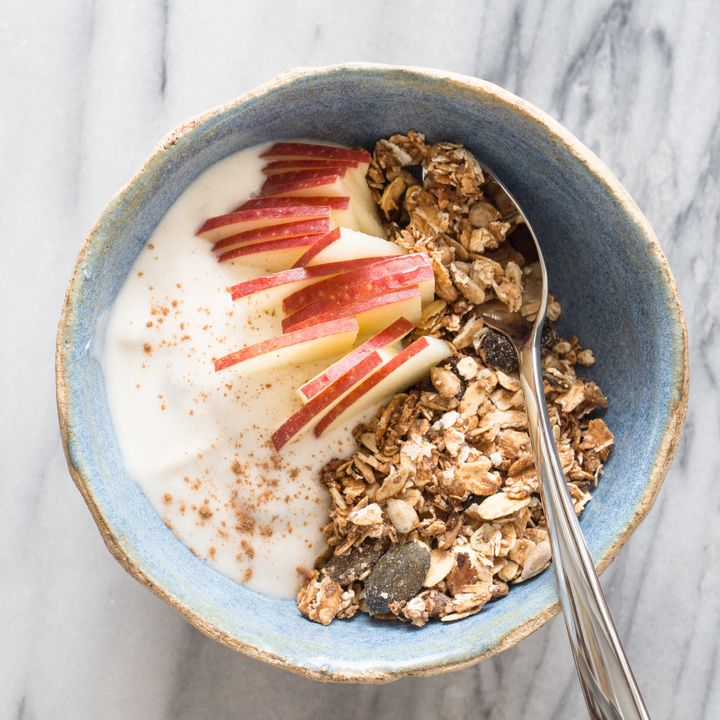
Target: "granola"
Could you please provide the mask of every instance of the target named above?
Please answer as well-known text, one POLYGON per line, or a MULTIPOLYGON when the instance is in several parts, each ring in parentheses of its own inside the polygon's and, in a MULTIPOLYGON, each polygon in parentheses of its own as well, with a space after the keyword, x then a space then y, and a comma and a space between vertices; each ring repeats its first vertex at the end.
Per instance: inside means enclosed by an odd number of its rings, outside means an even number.
MULTIPOLYGON (((510 586, 528 580, 544 570, 550 562, 550 548, 528 432, 515 352, 507 338, 485 327, 477 306, 493 298, 533 320, 538 304, 523 300, 527 284, 540 281, 506 239, 512 234, 526 232, 521 217, 505 193, 482 170, 468 149, 454 143, 428 143, 422 134, 412 131, 377 141, 367 179, 390 238, 407 250, 428 253, 436 278, 436 300, 426 307, 416 332, 452 342, 456 355, 433 369, 429 378, 395 397, 368 423, 355 428, 356 449, 351 457, 329 461, 320 476, 330 495, 329 521, 323 529, 328 548, 298 592, 298 609, 311 620, 324 624, 362 612, 423 626, 432 618, 447 622, 478 613, 486 603, 506 595, 510 586), (402 553, 404 564, 391 561, 402 553)), ((590 414, 608 404, 598 385, 577 375, 577 366, 593 366, 595 356, 573 336, 563 339, 549 322, 542 335, 544 389, 558 450, 576 512, 582 513, 613 446, 613 435, 603 420, 590 414)), ((547 320, 556 321, 562 309, 551 295, 547 320)))

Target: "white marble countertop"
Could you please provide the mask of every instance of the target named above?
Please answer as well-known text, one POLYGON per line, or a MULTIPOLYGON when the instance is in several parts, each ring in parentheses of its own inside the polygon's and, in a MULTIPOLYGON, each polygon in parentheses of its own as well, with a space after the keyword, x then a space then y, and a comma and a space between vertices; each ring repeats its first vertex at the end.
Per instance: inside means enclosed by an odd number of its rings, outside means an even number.
POLYGON ((177 2, 63 1, 39 4, 8 0, 0 7, 0 257, 1 379, 0 428, 2 507, 0 526, 0 718, 23 720, 302 718, 461 718, 563 720, 585 716, 561 622, 558 618, 515 648, 470 669, 431 679, 409 679, 381 687, 320 685, 248 659, 207 639, 131 578, 112 560, 68 475, 57 430, 53 367, 54 335, 65 286, 83 236, 108 198, 133 172, 163 134, 186 117, 231 98, 291 66, 363 60, 441 67, 486 78, 517 92, 555 116, 605 160, 638 201, 655 228, 679 282, 691 336, 692 393, 688 423, 678 456, 655 508, 602 581, 654 719, 720 718, 720 483, 716 477, 720 459, 720 296, 716 274, 720 274, 720 7, 713 0, 571 2, 381 2, 177 2))

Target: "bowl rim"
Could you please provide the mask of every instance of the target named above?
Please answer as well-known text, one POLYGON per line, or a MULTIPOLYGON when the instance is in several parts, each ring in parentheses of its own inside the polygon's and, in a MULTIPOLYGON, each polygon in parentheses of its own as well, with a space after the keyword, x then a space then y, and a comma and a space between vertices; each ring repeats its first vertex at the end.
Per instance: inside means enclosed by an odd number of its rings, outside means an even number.
POLYGON ((427 676, 464 668, 475 664, 513 646, 539 628, 559 611, 559 602, 539 612, 511 631, 486 652, 471 658, 395 670, 319 672, 231 635, 172 596, 152 579, 135 560, 129 557, 113 533, 112 527, 95 500, 90 479, 74 466, 69 451, 71 435, 69 420, 71 400, 67 381, 69 348, 64 342, 76 311, 75 287, 86 256, 107 217, 119 206, 124 196, 160 155, 200 125, 252 99, 264 96, 304 78, 321 77, 343 72, 389 72, 442 81, 464 90, 470 90, 484 100, 502 104, 540 126, 599 181, 636 224, 646 239, 648 251, 653 255, 674 310, 680 333, 681 352, 675 362, 671 404, 667 422, 645 489, 627 525, 596 562, 596 568, 600 574, 609 566, 622 547, 653 506, 680 441, 688 404, 689 381, 688 336, 678 290, 667 260, 647 219, 621 183, 598 157, 557 121, 534 105, 499 86, 481 79, 448 71, 422 67, 360 62, 353 62, 319 67, 298 67, 285 71, 263 84, 226 103, 214 107, 183 122, 165 135, 136 172, 107 203, 86 237, 77 257, 67 288, 60 317, 56 341, 56 397, 61 437, 70 475, 88 507, 108 550, 128 573, 175 609, 187 620, 209 637, 249 656, 314 680, 363 683, 379 683, 392 681, 408 675, 427 676))

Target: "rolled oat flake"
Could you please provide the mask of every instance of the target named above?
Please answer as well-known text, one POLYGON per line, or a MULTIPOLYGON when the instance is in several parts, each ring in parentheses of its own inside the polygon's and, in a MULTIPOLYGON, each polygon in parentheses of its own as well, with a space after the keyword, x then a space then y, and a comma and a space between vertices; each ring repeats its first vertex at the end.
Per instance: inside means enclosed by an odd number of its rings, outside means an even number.
POLYGON ((390 612, 390 605, 395 602, 407 601, 420 591, 430 566, 431 556, 429 549, 423 544, 413 541, 394 547, 382 556, 368 577, 365 585, 366 599, 368 610, 371 615, 381 614, 390 612))

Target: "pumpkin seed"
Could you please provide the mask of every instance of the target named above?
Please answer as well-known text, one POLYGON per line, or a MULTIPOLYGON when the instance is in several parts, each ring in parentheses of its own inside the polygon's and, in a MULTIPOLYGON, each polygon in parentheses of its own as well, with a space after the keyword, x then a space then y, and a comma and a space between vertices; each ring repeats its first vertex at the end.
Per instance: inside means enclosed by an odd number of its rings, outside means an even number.
POLYGON ((416 542, 409 542, 394 547, 381 557, 368 577, 365 586, 367 607, 371 615, 389 613, 391 603, 408 600, 416 595, 421 589, 430 567, 431 555, 426 545, 416 542))

